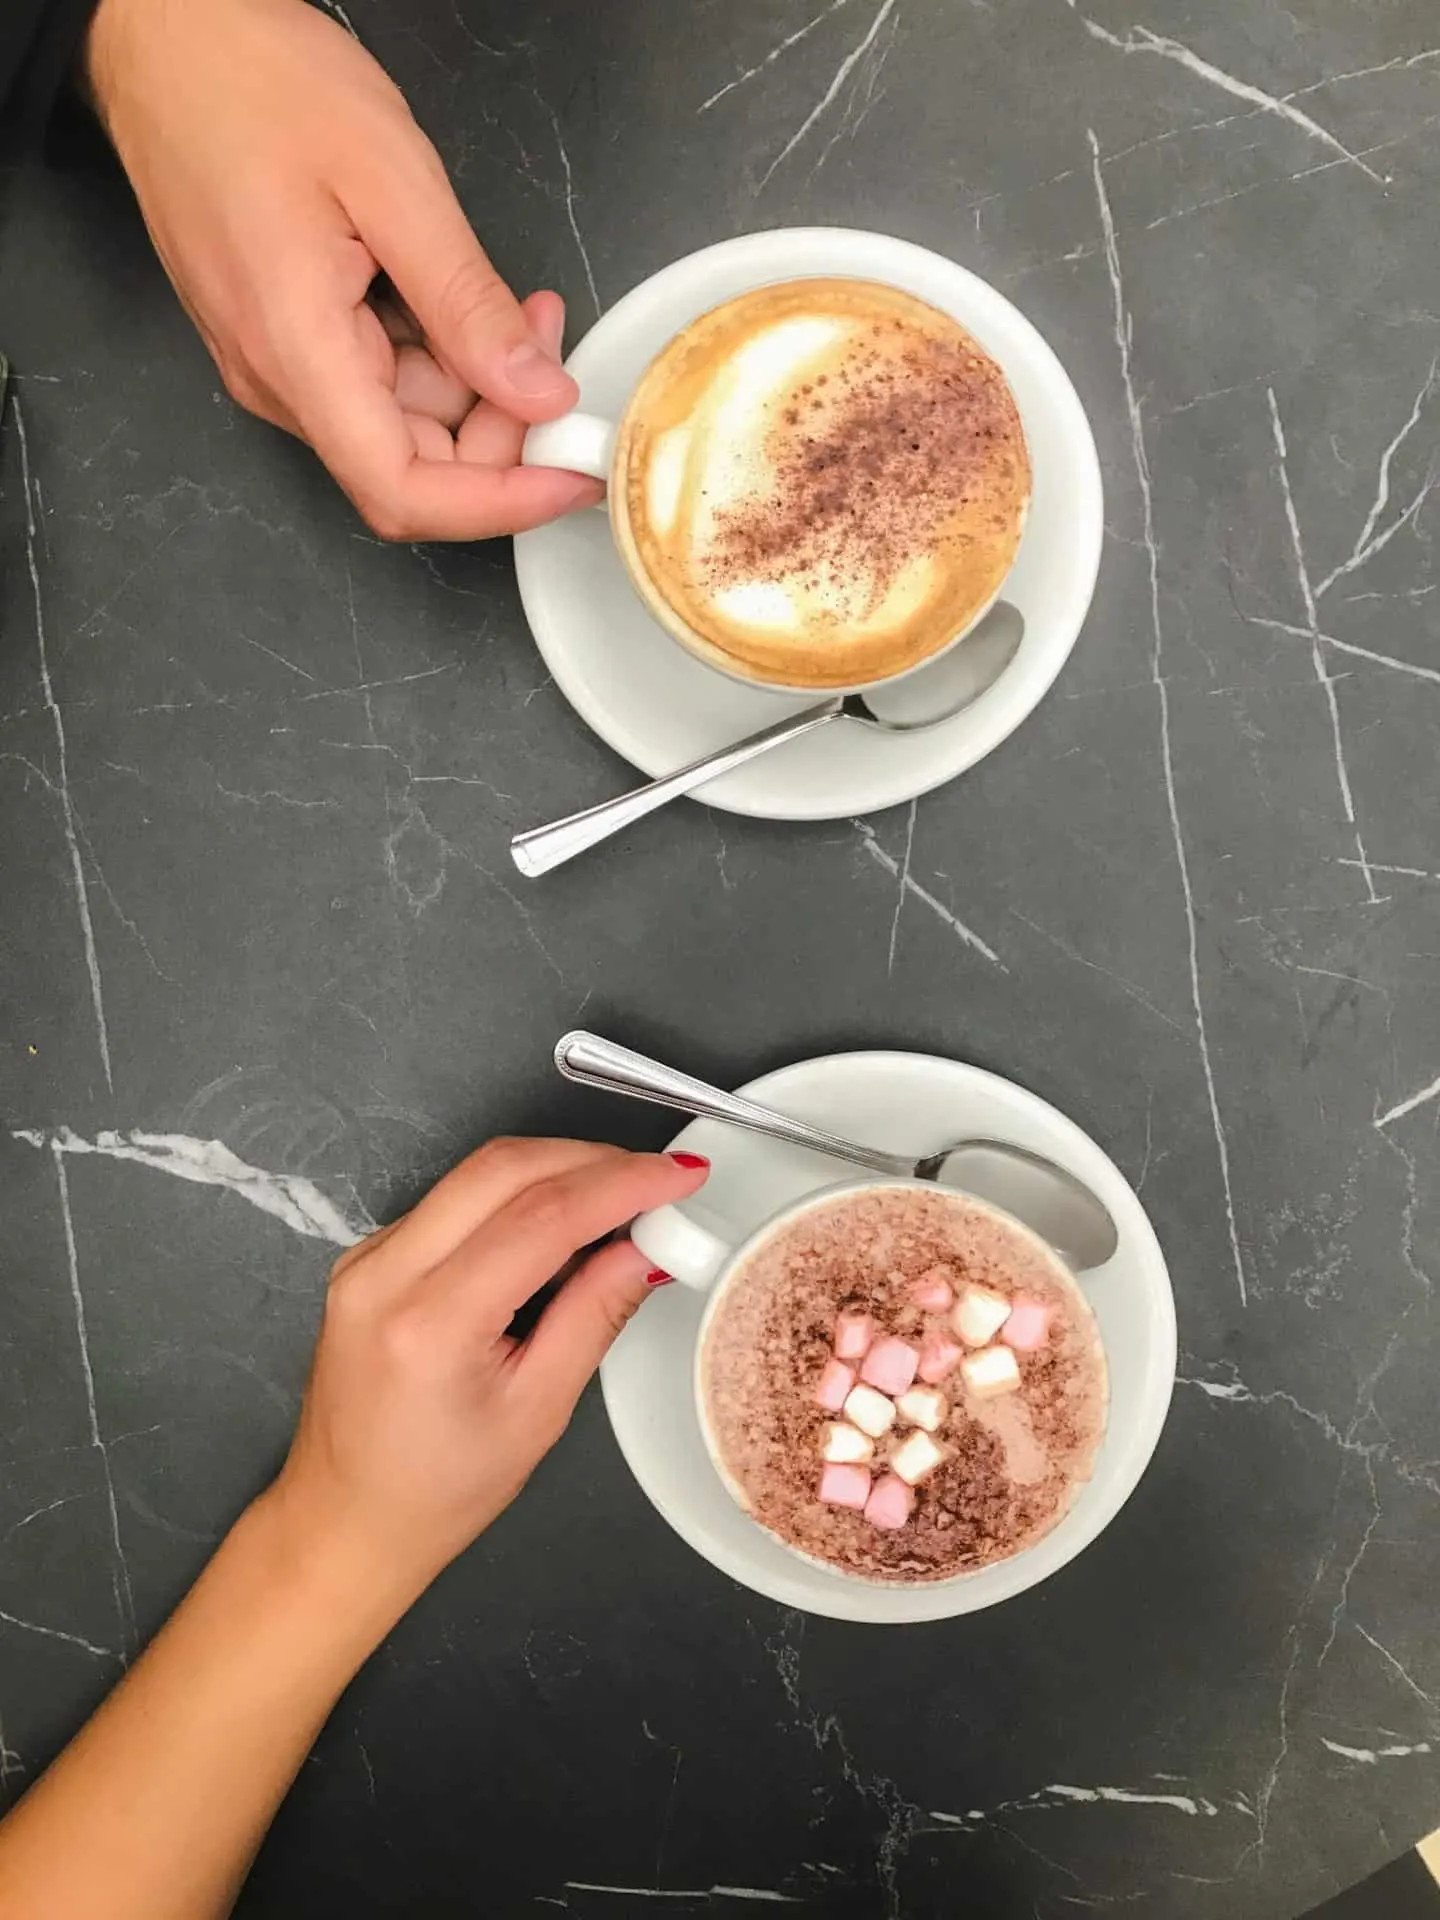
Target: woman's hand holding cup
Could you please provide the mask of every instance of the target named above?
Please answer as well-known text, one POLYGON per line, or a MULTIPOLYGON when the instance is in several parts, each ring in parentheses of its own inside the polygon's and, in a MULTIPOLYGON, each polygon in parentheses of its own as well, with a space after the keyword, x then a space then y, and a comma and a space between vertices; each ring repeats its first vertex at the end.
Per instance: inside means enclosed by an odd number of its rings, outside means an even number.
POLYGON ((584 1250, 646 1210, 688 1197, 703 1184, 708 1167, 693 1156, 648 1155, 570 1140, 499 1139, 472 1153, 407 1214, 342 1256, 334 1269, 312 1372, 290 1456, 263 1500, 301 1557, 322 1556, 343 1586, 393 1618, 508 1505, 566 1426, 580 1393, 612 1342, 660 1276, 627 1237, 580 1259, 523 1340, 507 1331, 516 1312, 584 1250))

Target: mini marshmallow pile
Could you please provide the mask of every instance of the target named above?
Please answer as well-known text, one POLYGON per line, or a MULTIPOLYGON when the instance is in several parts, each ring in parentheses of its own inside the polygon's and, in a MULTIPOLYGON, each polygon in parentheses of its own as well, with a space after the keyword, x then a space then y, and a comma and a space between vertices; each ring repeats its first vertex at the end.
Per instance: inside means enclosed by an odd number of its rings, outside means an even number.
POLYGON ((915 1508, 917 1488, 947 1456, 937 1437, 947 1418, 950 1404, 941 1386, 958 1368, 965 1392, 982 1399, 1015 1392, 1022 1383, 1018 1355, 1038 1351, 1047 1343, 1053 1309, 1024 1295, 1010 1300, 989 1289, 969 1284, 958 1295, 944 1271, 934 1267, 913 1283, 911 1298, 927 1313, 944 1317, 927 1331, 919 1347, 878 1328, 871 1314, 843 1310, 836 1319, 832 1350, 814 1391, 815 1405, 833 1417, 821 1427, 819 1499, 826 1504, 858 1511, 879 1530, 897 1530, 906 1524, 915 1508), (874 1477, 877 1446, 888 1444, 883 1473, 874 1477))

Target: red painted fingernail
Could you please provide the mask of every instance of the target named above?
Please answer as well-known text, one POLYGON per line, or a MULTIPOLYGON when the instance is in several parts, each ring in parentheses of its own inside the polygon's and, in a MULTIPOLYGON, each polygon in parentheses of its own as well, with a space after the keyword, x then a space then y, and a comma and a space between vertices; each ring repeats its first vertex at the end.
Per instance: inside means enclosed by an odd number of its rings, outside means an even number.
POLYGON ((647 1286, 656 1288, 673 1283, 674 1277, 659 1268, 650 1270, 646 1277, 647 1286))
POLYGON ((688 1170, 708 1169, 711 1163, 707 1157, 686 1151, 677 1150, 671 1152, 669 1156, 681 1167, 688 1170))

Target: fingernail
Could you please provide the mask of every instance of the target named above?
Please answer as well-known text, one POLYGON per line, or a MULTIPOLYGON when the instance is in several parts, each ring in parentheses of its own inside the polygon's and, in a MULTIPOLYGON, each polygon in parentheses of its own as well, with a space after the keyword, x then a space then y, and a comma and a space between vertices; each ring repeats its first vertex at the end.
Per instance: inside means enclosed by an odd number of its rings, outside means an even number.
POLYGON ((670 1153, 669 1157, 677 1164, 687 1170, 709 1169, 711 1163, 707 1157, 686 1151, 677 1150, 670 1153))
POLYGON ((658 1268, 649 1271, 646 1276, 646 1286, 656 1288, 673 1283, 673 1276, 658 1268))
POLYGON ((567 513, 579 509, 595 507, 603 503, 606 493, 605 483, 593 479, 574 475, 575 484, 568 499, 560 510, 567 513))
POLYGON ((513 348, 507 356, 505 366, 507 377, 518 393, 531 397, 540 397, 569 386, 569 378, 553 357, 545 353, 540 346, 531 341, 525 341, 513 348))

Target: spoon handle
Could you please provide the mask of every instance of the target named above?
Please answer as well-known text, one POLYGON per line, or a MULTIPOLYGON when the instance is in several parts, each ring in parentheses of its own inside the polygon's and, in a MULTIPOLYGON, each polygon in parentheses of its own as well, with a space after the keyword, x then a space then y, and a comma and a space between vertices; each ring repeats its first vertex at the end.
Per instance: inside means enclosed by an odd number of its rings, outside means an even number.
POLYGON ((555 1064, 564 1077, 577 1083, 733 1125, 886 1174, 909 1178, 916 1172, 913 1159, 859 1146, 734 1094, 726 1093, 610 1041, 585 1032, 566 1034, 555 1047, 555 1064))
POLYGON ((511 853, 516 866, 527 877, 540 877, 701 784, 743 764, 770 749, 814 731, 843 714, 842 700, 836 697, 792 715, 728 747, 707 755, 664 777, 555 822, 519 834, 511 840, 511 853))

